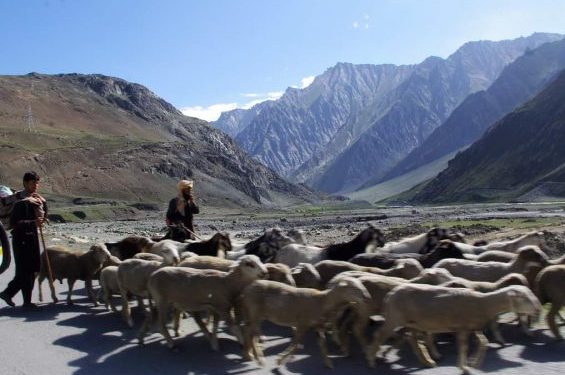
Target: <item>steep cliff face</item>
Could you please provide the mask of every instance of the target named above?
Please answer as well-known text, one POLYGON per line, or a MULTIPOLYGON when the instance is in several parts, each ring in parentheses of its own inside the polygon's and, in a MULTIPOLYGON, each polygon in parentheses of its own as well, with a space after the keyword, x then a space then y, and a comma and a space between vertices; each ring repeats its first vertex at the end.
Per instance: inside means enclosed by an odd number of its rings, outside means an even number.
POLYGON ((565 68, 565 39, 545 44, 535 49, 530 50, 507 66, 496 81, 486 90, 471 95, 457 108, 453 112, 445 122, 440 126, 417 148, 412 152, 380 180, 384 181, 403 174, 434 161, 450 153, 470 145, 479 138, 491 125, 518 106, 536 94, 559 72, 565 68))
POLYGON ((554 34, 535 34, 529 37, 499 42, 469 42, 446 59, 431 57, 420 64, 411 66, 338 64, 317 77, 310 86, 302 90, 290 89, 268 108, 260 111, 236 136, 236 141, 256 159, 294 181, 302 182, 327 192, 345 192, 354 190, 370 181, 376 181, 385 176, 395 165, 423 142, 435 130, 468 95, 487 88, 498 76, 505 66, 529 49, 562 37, 554 34))
POLYGON ((288 183, 271 170, 252 159, 226 135, 203 121, 182 115, 178 110, 143 86, 116 78, 99 75, 51 75, 30 74, 25 76, 0 76, 0 177, 3 183, 19 186, 24 170, 35 169, 45 176, 43 190, 49 193, 67 196, 85 195, 130 200, 165 201, 174 195, 176 180, 183 177, 196 179, 196 192, 204 202, 214 205, 249 206, 265 204, 274 205, 317 199, 311 192, 303 187, 288 183), (34 121, 31 133, 22 119, 30 105, 34 121))
POLYGON ((412 203, 473 202, 521 199, 535 199, 536 194, 544 197, 565 197, 565 114, 565 70, 545 89, 533 99, 506 116, 493 126, 476 142, 449 162, 449 167, 427 184, 411 198, 412 203))

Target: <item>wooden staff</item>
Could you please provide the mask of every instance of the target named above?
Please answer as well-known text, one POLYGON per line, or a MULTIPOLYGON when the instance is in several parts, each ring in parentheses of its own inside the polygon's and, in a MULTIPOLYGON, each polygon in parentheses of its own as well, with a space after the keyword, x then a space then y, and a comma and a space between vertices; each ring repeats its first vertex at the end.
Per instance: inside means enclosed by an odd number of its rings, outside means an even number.
POLYGON ((202 238, 197 235, 183 224, 184 223, 180 223, 181 227, 193 235, 199 240, 202 241, 202 238))
POLYGON ((54 285, 51 266, 46 245, 45 246, 45 241, 42 226, 43 228, 43 224, 42 223, 39 227, 40 235, 45 255, 46 262, 48 274, 48 278, 50 285, 50 287, 53 291, 54 285))

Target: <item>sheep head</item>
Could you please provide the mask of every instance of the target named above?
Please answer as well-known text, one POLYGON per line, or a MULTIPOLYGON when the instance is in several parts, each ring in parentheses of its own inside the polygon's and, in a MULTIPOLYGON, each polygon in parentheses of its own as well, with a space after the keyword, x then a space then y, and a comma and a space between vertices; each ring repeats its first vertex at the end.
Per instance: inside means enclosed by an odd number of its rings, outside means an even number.
POLYGON ((518 250, 517 260, 526 264, 531 263, 535 263, 540 264, 545 267, 549 264, 549 259, 547 255, 537 246, 533 245, 529 245, 523 247, 518 250))
POLYGON ((105 244, 100 243, 98 244, 91 245, 93 246, 88 250, 94 254, 94 258, 98 264, 102 265, 108 261, 112 256, 106 247, 105 244))
POLYGON ((351 277, 344 276, 340 278, 338 282, 330 289, 332 293, 337 293, 345 297, 348 302, 355 304, 364 304, 371 300, 371 296, 363 284, 358 279, 351 277))
POLYGON ((230 266, 230 270, 236 270, 242 274, 244 279, 252 281, 259 279, 263 279, 267 277, 269 273, 268 269, 265 266, 257 256, 248 254, 241 257, 237 262, 230 266))

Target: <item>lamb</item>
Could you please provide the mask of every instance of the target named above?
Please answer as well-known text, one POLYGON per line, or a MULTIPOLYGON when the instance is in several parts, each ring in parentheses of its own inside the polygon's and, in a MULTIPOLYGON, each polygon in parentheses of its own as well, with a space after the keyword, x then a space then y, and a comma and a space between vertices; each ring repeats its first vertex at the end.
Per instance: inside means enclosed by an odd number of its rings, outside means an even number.
MULTIPOLYGON (((60 246, 54 246, 47 249, 53 279, 61 281, 67 278, 68 289, 67 302, 68 306, 72 304, 72 291, 76 280, 84 280, 88 296, 95 306, 99 305, 92 289, 92 280, 105 262, 110 258, 110 254, 106 247, 102 244, 95 244, 86 252, 75 252, 60 246)), ((44 250, 41 257, 41 266, 38 278, 39 300, 43 301, 41 284, 47 276, 46 257, 44 250)), ((53 303, 58 303, 54 287, 51 283, 49 283, 53 303)))
POLYGON ((535 292, 542 304, 551 303, 551 307, 546 317, 546 321, 551 331, 556 338, 562 341, 563 339, 556 322, 556 318, 561 308, 565 303, 565 292, 563 288, 565 284, 565 265, 552 265, 547 267, 538 274, 535 283, 535 292))
POLYGON ((111 254, 117 257, 121 260, 130 259, 136 254, 142 252, 150 252, 151 248, 155 242, 150 239, 146 237, 140 236, 129 236, 119 241, 112 243, 104 243, 111 254))
POLYGON ((305 235, 303 231, 298 229, 292 229, 288 231, 287 236, 292 239, 295 243, 303 245, 306 245, 305 235))
POLYGON ((163 267, 172 265, 178 263, 178 254, 174 259, 165 258, 161 261, 151 261, 140 259, 128 259, 124 261, 118 266, 117 275, 118 284, 122 302, 122 316, 129 326, 133 328, 133 322, 131 315, 128 299, 129 292, 137 297, 141 308, 143 308, 143 297, 149 297, 147 290, 147 283, 152 273, 163 267))
POLYGON ((430 268, 438 262, 443 259, 453 258, 458 259, 464 259, 463 252, 456 247, 454 243, 448 240, 444 240, 434 249, 426 254, 412 253, 405 253, 401 254, 391 253, 383 253, 359 254, 349 260, 349 262, 362 266, 373 267, 378 267, 383 269, 387 269, 394 266, 397 260, 410 258, 418 260, 423 268, 430 268))
MULTIPOLYGON (((152 274, 147 285, 148 292, 154 300, 160 330, 166 340, 169 347, 174 347, 174 343, 165 325, 169 306, 173 307, 178 312, 187 311, 193 313, 195 319, 203 333, 209 340, 214 350, 218 349, 217 332, 219 319, 223 319, 238 337, 239 335, 231 315, 231 310, 235 302, 236 298, 247 285, 260 278, 264 278, 268 272, 257 256, 251 255, 245 255, 227 272, 212 270, 202 270, 180 267, 165 267, 152 274), (199 315, 203 311, 210 311, 215 315, 213 333, 209 332, 207 328, 202 322, 199 315)), ((138 336, 140 344, 143 344, 145 335, 151 322, 151 314, 147 314, 143 325, 138 336)), ((178 315, 175 315, 175 326, 178 326, 178 315)))
POLYGON ((304 288, 322 289, 321 277, 317 270, 312 264, 308 263, 300 263, 291 269, 291 275, 293 278, 297 287, 304 288))
POLYGON ((327 355, 327 350, 325 342, 325 326, 341 311, 353 304, 360 305, 366 304, 370 297, 367 291, 359 281, 351 278, 344 278, 330 289, 322 291, 308 288, 298 288, 271 281, 262 280, 254 282, 244 289, 238 301, 245 324, 243 356, 248 360, 253 356, 259 364, 263 364, 263 354, 258 342, 260 334, 260 325, 263 320, 268 320, 276 324, 293 328, 294 334, 291 344, 279 357, 278 364, 282 365, 297 348, 306 332, 310 329, 316 330, 318 334, 318 341, 324 362, 327 367, 332 368, 333 366, 327 355))
POLYGON ((453 275, 473 281, 485 281, 494 282, 511 273, 518 273, 525 274, 532 265, 539 265, 543 267, 548 264, 548 257, 536 246, 527 246, 520 249, 515 260, 509 263, 493 262, 480 262, 468 260, 456 259, 445 259, 436 264, 434 267, 447 269, 453 275))
POLYGON ((410 253, 417 253, 424 254, 434 249, 440 241, 448 238, 447 230, 440 228, 434 228, 427 232, 413 237, 405 238, 397 242, 389 242, 382 247, 379 251, 381 253, 393 253, 397 254, 410 253))
POLYGON ((288 245, 279 250, 275 255, 274 262, 282 263, 292 267, 296 266, 299 263, 309 263, 314 264, 325 259, 346 261, 355 255, 364 252, 370 252, 376 246, 383 246, 384 242, 384 237, 381 231, 370 225, 370 226, 359 233, 355 238, 348 242, 330 245, 324 248, 295 244, 288 245))
MULTIPOLYGON (((479 341, 479 347, 474 357, 471 361, 471 366, 479 366, 485 353, 488 342, 482 331, 500 313, 511 312, 536 317, 541 313, 541 306, 535 295, 525 286, 510 286, 487 294, 459 288, 448 288, 440 286, 413 284, 405 284, 394 288, 386 298, 384 312, 385 323, 379 330, 375 332, 372 344, 368 347, 367 356, 370 366, 374 367, 375 355, 382 344, 393 335, 396 329, 402 327, 420 332, 435 333, 447 333, 454 332, 457 336, 458 348, 458 367, 468 373, 467 362, 468 336, 472 331, 479 341)), ((413 341, 413 348, 423 364, 434 367, 435 363, 429 356, 427 350, 413 341)))
POLYGON ((525 234, 515 239, 506 241, 495 242, 489 243, 485 246, 487 250, 495 250, 508 252, 515 253, 521 248, 525 246, 536 246, 544 249, 545 244, 544 233, 540 232, 534 231, 525 234))
POLYGON ((325 285, 336 275, 342 272, 349 271, 356 271, 387 276, 399 277, 405 279, 410 279, 419 275, 423 269, 417 261, 413 259, 400 259, 396 266, 387 270, 374 267, 365 267, 342 261, 327 260, 316 263, 315 267, 321 278, 321 285, 325 285))

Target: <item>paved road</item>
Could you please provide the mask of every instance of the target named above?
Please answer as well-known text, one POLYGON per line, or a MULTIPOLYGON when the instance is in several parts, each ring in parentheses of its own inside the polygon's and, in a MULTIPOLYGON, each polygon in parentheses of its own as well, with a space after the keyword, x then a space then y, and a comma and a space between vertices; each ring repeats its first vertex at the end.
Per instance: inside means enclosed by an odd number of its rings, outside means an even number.
MULTIPOLYGON (((290 333, 288 329, 265 324, 267 365, 262 369, 253 363, 241 361, 239 346, 229 335, 221 334, 220 353, 211 351, 207 342, 196 330, 191 320, 182 321, 183 337, 178 342, 179 349, 177 353, 167 349, 159 333, 152 333, 145 347, 139 347, 135 341, 136 329, 128 329, 118 316, 107 311, 102 307, 93 308, 85 298, 84 291, 79 288, 74 306, 44 304, 39 311, 25 312, 18 308, 0 307, 0 374, 75 374, 80 375, 139 374, 242 374, 299 373, 316 374, 328 371, 323 366, 315 339, 311 335, 307 338, 304 348, 285 366, 277 369, 274 362, 277 353, 283 350, 289 341, 288 337, 290 333)), ((482 368, 472 373, 520 374, 560 374, 565 372, 565 343, 553 342, 547 330, 537 329, 533 338, 524 337, 514 326, 505 325, 502 334, 515 345, 499 348, 495 344, 491 344, 482 368)), ((453 342, 448 341, 439 344, 440 350, 445 356, 438 368, 422 370, 407 347, 388 357, 386 362, 380 362, 374 371, 367 368, 358 349, 349 359, 334 355, 334 374, 460 374, 455 365, 455 348, 453 342)), ((12 278, 13 267, 0 276, 0 289, 12 278)), ((58 286, 59 297, 64 299, 66 295, 62 286, 58 286)), ((140 327, 141 315, 136 315, 136 328, 140 327)), ((332 352, 337 353, 336 347, 330 346, 332 352)), ((19 304, 21 300, 19 296, 14 301, 19 304)), ((48 289, 44 282, 44 292, 48 289)))

